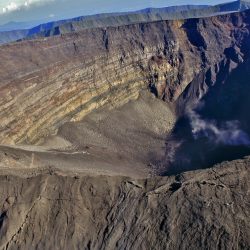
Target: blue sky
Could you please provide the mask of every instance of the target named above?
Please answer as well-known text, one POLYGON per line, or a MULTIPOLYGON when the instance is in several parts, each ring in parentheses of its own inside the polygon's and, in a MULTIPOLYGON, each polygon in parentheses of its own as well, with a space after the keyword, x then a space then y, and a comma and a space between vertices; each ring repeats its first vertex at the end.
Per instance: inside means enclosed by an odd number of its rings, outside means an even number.
POLYGON ((162 7, 175 5, 188 4, 216 4, 226 2, 226 0, 199 0, 201 1, 193 0, 124 0, 55 0, 0 0, 0 24, 6 23, 12 21, 24 22, 28 22, 34 20, 55 20, 83 15, 99 13, 106 12, 125 11, 134 10, 140 9, 148 7, 162 7))

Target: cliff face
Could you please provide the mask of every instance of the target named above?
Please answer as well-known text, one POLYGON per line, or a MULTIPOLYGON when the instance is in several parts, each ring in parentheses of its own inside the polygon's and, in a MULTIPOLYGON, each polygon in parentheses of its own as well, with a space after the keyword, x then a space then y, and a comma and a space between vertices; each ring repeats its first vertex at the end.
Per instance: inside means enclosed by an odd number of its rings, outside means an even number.
MULTIPOLYGON (((140 89, 150 88, 153 93, 167 102, 175 102, 190 83, 199 81, 199 85, 202 89, 196 92, 196 97, 206 90, 206 86, 200 84, 210 75, 211 83, 224 62, 231 59, 232 53, 237 59, 236 64, 240 62, 244 56, 241 47, 249 33, 249 12, 241 13, 209 18, 178 21, 165 21, 116 27, 104 29, 92 29, 52 38, 11 44, 0 47, 1 60, 0 64, 1 86, 0 117, 2 121, 0 136, 2 143, 36 143, 49 134, 53 133, 64 123, 68 121, 78 121, 93 110, 97 109, 105 105, 119 106, 132 99, 137 99, 140 89), (232 51, 228 56, 227 50, 232 51)), ((230 63, 229 69, 233 68, 235 64, 230 63)))
MULTIPOLYGON (((3 58, 0 75, 2 80, 1 85, 1 94, 3 98, 1 102, 1 117, 5 117, 2 126, 1 141, 10 143, 25 142, 35 142, 47 134, 53 132, 66 121, 79 120, 93 110, 106 104, 113 105, 120 105, 131 99, 138 97, 139 90, 147 88, 149 76, 148 63, 155 54, 164 47, 163 39, 164 35, 160 31, 165 30, 169 31, 169 24, 166 22, 153 24, 155 31, 155 36, 151 36, 151 24, 145 25, 139 25, 101 30, 89 30, 82 33, 73 34, 46 40, 25 42, 1 47, 1 51, 3 58), (155 44, 160 34, 161 39, 155 44), (144 26, 147 32, 143 31, 144 26)), ((163 64, 166 70, 176 74, 169 64, 163 64)))
POLYGON ((248 249, 250 245, 250 211, 249 180, 250 174, 249 159, 226 163, 209 170, 192 172, 173 177, 136 180, 121 177, 62 176, 65 174, 58 172, 43 173, 37 176, 20 177, 4 174, 0 176, 0 201, 2 205, 0 209, 0 249, 126 249, 223 249, 248 249))

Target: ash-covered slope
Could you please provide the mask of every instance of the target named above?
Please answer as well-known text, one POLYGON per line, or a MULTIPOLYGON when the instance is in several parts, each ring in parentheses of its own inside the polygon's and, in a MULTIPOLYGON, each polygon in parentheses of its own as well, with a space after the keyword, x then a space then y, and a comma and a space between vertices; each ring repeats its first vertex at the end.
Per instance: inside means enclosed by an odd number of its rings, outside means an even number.
POLYGON ((22 177, 6 172, 0 176, 0 226, 0 249, 122 249, 201 249, 250 249, 250 182, 250 160, 246 159, 223 164, 208 170, 191 172, 174 177, 169 177, 138 180, 122 177, 64 175, 61 171, 46 173, 36 176, 22 177))

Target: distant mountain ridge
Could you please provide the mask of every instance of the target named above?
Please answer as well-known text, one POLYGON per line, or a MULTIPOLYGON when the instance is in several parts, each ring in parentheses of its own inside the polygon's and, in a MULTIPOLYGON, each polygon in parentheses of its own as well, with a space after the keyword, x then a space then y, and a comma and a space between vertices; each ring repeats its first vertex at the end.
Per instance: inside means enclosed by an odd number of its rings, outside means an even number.
MULTIPOLYGON (((161 8, 148 8, 136 11, 130 12, 105 13, 97 14, 93 15, 81 16, 75 18, 62 20, 51 22, 46 23, 38 25, 30 29, 27 34, 29 36, 44 32, 52 31, 53 29, 57 29, 61 27, 67 26, 70 24, 76 25, 81 24, 87 28, 90 28, 98 26, 104 26, 115 25, 115 21, 119 21, 119 19, 123 19, 121 24, 125 23, 125 20, 131 18, 131 20, 126 22, 132 23, 134 18, 140 15, 158 15, 158 19, 166 17, 161 15, 174 14, 178 12, 188 11, 202 9, 209 7, 208 5, 184 5, 182 6, 173 6, 161 8)), ((166 16, 167 19, 171 17, 166 16)))
POLYGON ((121 15, 126 15, 134 13, 135 14, 141 13, 148 14, 154 12, 172 12, 183 11, 193 9, 197 9, 201 8, 208 7, 208 5, 185 5, 181 6, 174 6, 159 8, 147 8, 136 11, 130 12, 105 13, 90 15, 76 17, 74 18, 58 20, 59 21, 52 21, 46 20, 46 22, 40 20, 40 21, 36 20, 29 22, 18 22, 12 21, 0 26, 0 32, 12 31, 17 30, 29 30, 36 27, 46 27, 46 29, 51 28, 56 25, 58 25, 66 22, 75 21, 80 21, 88 19, 104 18, 107 17, 121 15))
POLYGON ((185 19, 209 16, 232 12, 243 11, 250 8, 250 1, 242 0, 212 6, 206 5, 193 5, 173 6, 161 8, 148 8, 132 12, 108 13, 99 14, 86 16, 82 16, 70 19, 62 20, 41 24, 30 29, 25 29, 9 31, 0 32, 0 45, 18 40, 52 36, 78 31, 85 29, 100 27, 101 28, 113 26, 120 26, 135 23, 139 23, 155 21, 166 20, 185 19))

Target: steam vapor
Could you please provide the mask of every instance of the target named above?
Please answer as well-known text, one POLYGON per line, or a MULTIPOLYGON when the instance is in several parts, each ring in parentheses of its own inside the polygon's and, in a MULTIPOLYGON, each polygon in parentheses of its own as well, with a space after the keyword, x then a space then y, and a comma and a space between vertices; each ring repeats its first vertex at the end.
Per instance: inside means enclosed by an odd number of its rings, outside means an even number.
POLYGON ((245 146, 250 146, 250 139, 247 133, 243 131, 239 128, 239 124, 240 125, 238 121, 228 121, 223 124, 219 127, 216 123, 215 121, 207 120, 203 120, 200 116, 195 110, 191 108, 187 110, 187 115, 190 121, 194 138, 199 138, 200 136, 204 136, 206 137, 217 144, 222 144, 236 146, 244 145, 245 146))

